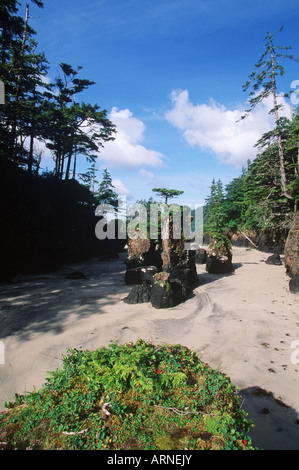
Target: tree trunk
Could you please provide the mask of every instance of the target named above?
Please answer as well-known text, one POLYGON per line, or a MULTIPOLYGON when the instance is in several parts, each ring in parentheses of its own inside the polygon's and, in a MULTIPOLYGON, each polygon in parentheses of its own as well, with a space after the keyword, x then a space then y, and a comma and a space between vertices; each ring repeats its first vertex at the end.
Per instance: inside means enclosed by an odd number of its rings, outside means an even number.
POLYGON ((272 91, 274 104, 275 118, 276 126, 276 130, 278 138, 279 155, 280 161, 280 166, 281 188, 284 196, 289 200, 293 200, 293 196, 288 193, 287 188, 287 181, 285 169, 284 155, 284 151, 282 141, 282 137, 280 129, 278 107, 276 91, 275 66, 275 65, 273 48, 271 40, 271 49, 272 71, 272 91))
POLYGON ((68 156, 68 160, 67 165, 65 177, 66 180, 69 179, 70 168, 72 156, 72 151, 70 151, 68 156))

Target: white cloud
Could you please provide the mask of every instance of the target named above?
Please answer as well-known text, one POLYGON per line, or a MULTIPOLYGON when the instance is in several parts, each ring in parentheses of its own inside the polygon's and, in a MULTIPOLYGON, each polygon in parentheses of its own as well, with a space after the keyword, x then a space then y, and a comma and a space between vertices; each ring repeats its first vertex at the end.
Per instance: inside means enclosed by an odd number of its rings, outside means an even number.
POLYGON ((115 192, 120 196, 124 196, 128 199, 132 199, 133 198, 133 194, 132 193, 125 185, 120 179, 114 179, 113 178, 112 183, 115 189, 115 192))
POLYGON ((108 117, 117 126, 117 132, 115 135, 115 140, 105 143, 99 154, 99 161, 106 163, 109 167, 120 168, 126 168, 135 169, 144 166, 155 167, 155 168, 163 166, 163 159, 165 158, 163 154, 154 150, 147 149, 145 146, 141 145, 145 138, 144 134, 145 130, 145 126, 143 122, 135 117, 129 109, 119 110, 115 107, 113 107, 108 117))
MULTIPOLYGON (((273 118, 268 113, 273 106, 270 99, 266 100, 257 107, 246 119, 239 121, 244 112, 244 108, 239 108, 231 110, 211 99, 208 104, 200 104, 194 105, 189 99, 189 94, 187 90, 173 91, 171 97, 172 105, 172 109, 166 113, 166 119, 181 131, 184 138, 190 146, 197 146, 206 151, 213 152, 222 163, 238 168, 245 164, 248 159, 254 159, 257 153, 257 149, 254 146, 262 135, 273 127, 273 118)), ((290 117, 289 109, 286 108, 284 114, 290 117)))
POLYGON ((139 172, 139 173, 141 177, 146 183, 146 184, 152 188, 155 187, 164 187, 162 182, 151 172, 143 169, 142 168, 139 172))

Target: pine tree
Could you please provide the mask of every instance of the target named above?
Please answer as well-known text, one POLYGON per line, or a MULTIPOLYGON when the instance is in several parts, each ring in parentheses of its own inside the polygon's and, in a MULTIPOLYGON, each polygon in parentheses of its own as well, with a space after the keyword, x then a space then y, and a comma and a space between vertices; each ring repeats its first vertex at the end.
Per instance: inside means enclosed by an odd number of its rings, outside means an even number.
POLYGON ((67 180, 70 174, 72 159, 74 156, 74 162, 73 177, 76 172, 75 166, 78 155, 84 155, 90 163, 95 161, 95 154, 105 141, 112 140, 115 127, 107 117, 107 110, 100 110, 99 105, 92 105, 88 103, 77 103, 74 97, 90 86, 95 83, 86 79, 79 79, 77 76, 82 67, 75 69, 67 63, 60 63, 61 75, 56 78, 55 87, 54 92, 46 94, 49 100, 47 112, 47 129, 49 142, 47 144, 48 148, 53 152, 55 161, 55 175, 61 180, 64 175, 67 180))
POLYGON ((265 51, 255 66, 255 70, 249 77, 249 79, 243 87, 244 92, 251 88, 250 96, 254 96, 249 100, 250 107, 242 117, 243 120, 249 113, 253 111, 258 104, 268 97, 272 97, 273 101, 273 107, 270 111, 270 114, 274 115, 275 121, 275 127, 272 133, 266 133, 267 140, 271 134, 277 141, 278 145, 280 168, 280 177, 281 189, 284 196, 291 201, 295 200, 288 190, 285 163, 285 151, 283 145, 283 128, 286 121, 280 117, 279 112, 282 106, 278 102, 278 98, 280 94, 278 90, 277 77, 284 75, 285 71, 281 63, 281 59, 288 59, 293 60, 299 63, 299 59, 297 59, 292 55, 280 52, 290 50, 292 47, 281 47, 276 45, 274 41, 276 34, 282 31, 283 27, 273 34, 267 32, 265 39, 265 51))
POLYGON ((99 204, 108 204, 114 206, 112 207, 116 207, 118 203, 118 196, 114 189, 115 188, 112 182, 112 179, 110 174, 107 168, 103 171, 103 173, 102 180, 99 186, 99 190, 97 199, 98 199, 99 204))
POLYGON ((204 219, 204 230, 214 237, 222 237, 224 229, 223 199, 224 198, 223 191, 223 185, 220 179, 216 182, 213 178, 211 185, 210 190, 210 195, 206 199, 205 203, 206 203, 204 219))
MULTIPOLYGON (((33 141, 38 131, 37 118, 41 104, 41 95, 37 88, 43 86, 42 78, 47 73, 48 64, 43 53, 36 53, 37 44, 33 39, 35 32, 28 23, 29 13, 29 4, 27 4, 25 22, 18 14, 18 2, 11 1, 0 4, 0 27, 1 31, 0 46, 0 76, 5 85, 5 104, 0 107, 1 134, 0 139, 1 148, 0 154, 3 158, 8 159, 20 165, 28 167, 28 171, 32 172, 33 160, 33 141), (29 137, 29 150, 25 142, 29 137)), ((42 7, 44 2, 33 1, 37 6, 42 7)))
POLYGON ((165 204, 168 204, 168 200, 172 198, 177 197, 183 194, 185 192, 183 191, 178 190, 163 188, 153 188, 152 191, 157 193, 162 197, 164 197, 164 200, 165 204))

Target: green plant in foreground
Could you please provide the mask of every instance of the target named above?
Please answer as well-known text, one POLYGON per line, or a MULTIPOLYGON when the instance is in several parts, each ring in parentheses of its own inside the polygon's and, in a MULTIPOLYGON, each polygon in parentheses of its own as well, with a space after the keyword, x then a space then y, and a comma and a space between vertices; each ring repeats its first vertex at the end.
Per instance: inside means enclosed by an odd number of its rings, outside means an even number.
POLYGON ((253 425, 240 405, 236 388, 231 382, 229 377, 203 363, 194 351, 180 345, 155 345, 139 339, 136 343, 119 344, 115 342, 94 351, 77 349, 69 350, 62 360, 62 367, 48 374, 46 382, 42 388, 23 397, 18 396, 16 402, 7 404, 10 411, 0 414, 0 436, 5 448, 78 449, 144 450, 149 449, 171 450, 232 449, 253 449, 247 434, 253 425))

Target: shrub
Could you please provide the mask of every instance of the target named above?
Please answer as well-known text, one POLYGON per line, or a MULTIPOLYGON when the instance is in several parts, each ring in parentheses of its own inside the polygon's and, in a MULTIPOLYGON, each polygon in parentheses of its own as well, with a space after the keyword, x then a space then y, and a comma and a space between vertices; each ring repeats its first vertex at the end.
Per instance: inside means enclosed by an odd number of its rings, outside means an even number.
POLYGON ((62 367, 48 374, 44 387, 23 397, 17 396, 14 403, 7 403, 8 411, 0 414, 0 431, 1 441, 5 441, 4 448, 72 449, 141 450, 154 450, 253 449, 247 434, 253 425, 240 405, 236 387, 231 382, 229 377, 218 370, 212 369, 200 360, 194 351, 180 345, 155 345, 139 339, 136 343, 128 343, 121 345, 112 341, 109 346, 92 351, 79 349, 68 350, 62 359, 62 367))

